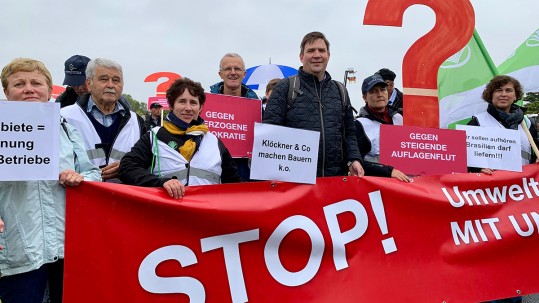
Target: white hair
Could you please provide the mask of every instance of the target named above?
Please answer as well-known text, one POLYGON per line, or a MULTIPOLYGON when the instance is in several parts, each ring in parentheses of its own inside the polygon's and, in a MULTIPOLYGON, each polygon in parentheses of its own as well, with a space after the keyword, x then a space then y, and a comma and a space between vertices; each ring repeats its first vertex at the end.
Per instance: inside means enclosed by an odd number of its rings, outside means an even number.
POLYGON ((239 54, 235 53, 227 53, 221 58, 219 66, 219 69, 222 69, 222 63, 224 59, 228 57, 235 58, 239 58, 241 61, 244 69, 245 67, 244 61, 243 59, 239 54))
POLYGON ((112 60, 101 58, 97 58, 92 60, 88 63, 86 70, 86 78, 88 79, 92 79, 95 73, 95 69, 98 67, 102 67, 114 69, 118 71, 123 75, 123 73, 121 65, 116 62, 112 60))

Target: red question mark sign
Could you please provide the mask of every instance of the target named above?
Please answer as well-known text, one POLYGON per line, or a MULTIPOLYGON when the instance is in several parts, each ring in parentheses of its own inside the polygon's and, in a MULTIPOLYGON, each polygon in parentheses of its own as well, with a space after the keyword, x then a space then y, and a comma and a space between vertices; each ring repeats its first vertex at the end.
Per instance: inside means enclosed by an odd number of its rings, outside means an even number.
POLYGON ((180 75, 172 72, 158 72, 149 75, 145 78, 144 82, 156 82, 161 78, 166 78, 169 80, 167 81, 162 83, 157 86, 156 91, 156 96, 163 95, 165 95, 167 90, 173 82, 181 77, 180 75))
POLYGON ((402 73, 404 98, 403 102, 404 118, 404 125, 437 128, 439 128, 439 110, 437 84, 438 67, 449 57, 463 48, 468 42, 473 34, 475 22, 475 16, 473 8, 469 0, 453 0, 449 1, 439 0, 369 0, 366 8, 364 20, 364 25, 373 25, 402 26, 403 15, 406 9, 415 4, 421 4, 430 7, 437 16, 435 25, 431 31, 416 41, 404 55, 402 73))

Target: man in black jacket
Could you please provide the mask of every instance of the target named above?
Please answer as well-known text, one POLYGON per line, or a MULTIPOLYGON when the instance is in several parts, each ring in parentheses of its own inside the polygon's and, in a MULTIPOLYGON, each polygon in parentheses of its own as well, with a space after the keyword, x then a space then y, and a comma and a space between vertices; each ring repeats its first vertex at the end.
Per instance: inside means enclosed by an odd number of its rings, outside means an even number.
POLYGON ((65 61, 65 76, 64 80, 63 85, 67 85, 66 90, 59 95, 56 99, 56 102, 60 103, 61 108, 70 105, 74 104, 80 96, 82 96, 88 92, 88 90, 85 83, 86 79, 86 75, 85 73, 87 65, 90 60, 88 57, 80 55, 74 55, 65 61))
POLYGON ((147 130, 149 130, 157 126, 161 126, 161 112, 163 107, 159 102, 155 102, 150 105, 150 113, 145 115, 145 126, 147 130))
POLYGON ((360 160, 360 156, 355 132, 353 114, 348 95, 344 89, 348 106, 343 104, 339 86, 326 71, 330 55, 329 48, 329 42, 321 32, 313 32, 306 35, 303 39, 300 46, 300 59, 303 65, 298 72, 298 77, 300 83, 297 96, 292 104, 289 104, 288 96, 290 84, 288 79, 281 80, 275 87, 271 95, 265 110, 263 122, 267 123, 321 132, 320 136, 317 173, 317 177, 346 175, 347 173, 362 177, 364 173, 360 160))

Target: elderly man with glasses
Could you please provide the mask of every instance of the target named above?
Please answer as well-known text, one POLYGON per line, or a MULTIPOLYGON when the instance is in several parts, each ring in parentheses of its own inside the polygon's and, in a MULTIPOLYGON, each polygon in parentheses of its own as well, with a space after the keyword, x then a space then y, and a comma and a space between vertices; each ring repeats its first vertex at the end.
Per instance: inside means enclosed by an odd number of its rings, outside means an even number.
POLYGON ((219 70, 218 74, 223 81, 215 84, 210 87, 210 91, 211 93, 228 95, 253 99, 259 99, 255 92, 248 87, 242 84, 242 82, 246 74, 244 62, 241 56, 235 53, 226 53, 223 57, 220 62, 219 70))
MULTIPOLYGON (((216 94, 221 94, 252 99, 259 99, 256 93, 251 89, 242 83, 242 82, 246 75, 245 65, 241 56, 236 53, 227 53, 221 58, 218 74, 223 81, 215 84, 210 87, 210 92, 216 94)), ((238 168, 240 177, 244 180, 250 180, 249 158, 234 158, 235 163, 238 168)))

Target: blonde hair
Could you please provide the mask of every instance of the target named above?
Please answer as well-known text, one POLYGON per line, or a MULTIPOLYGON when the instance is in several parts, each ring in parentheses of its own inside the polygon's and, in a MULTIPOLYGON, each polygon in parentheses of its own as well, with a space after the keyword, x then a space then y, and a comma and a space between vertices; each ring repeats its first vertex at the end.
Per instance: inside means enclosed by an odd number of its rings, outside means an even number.
POLYGON ((32 72, 36 71, 42 74, 46 78, 46 82, 49 88, 49 93, 53 87, 52 81, 52 77, 49 71, 42 62, 34 59, 26 58, 15 58, 3 68, 0 77, 2 84, 3 89, 6 90, 8 85, 8 77, 15 73, 20 72, 32 72))

